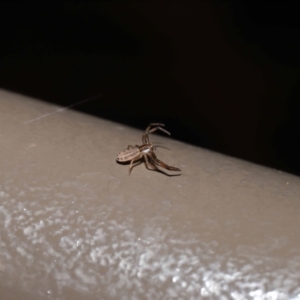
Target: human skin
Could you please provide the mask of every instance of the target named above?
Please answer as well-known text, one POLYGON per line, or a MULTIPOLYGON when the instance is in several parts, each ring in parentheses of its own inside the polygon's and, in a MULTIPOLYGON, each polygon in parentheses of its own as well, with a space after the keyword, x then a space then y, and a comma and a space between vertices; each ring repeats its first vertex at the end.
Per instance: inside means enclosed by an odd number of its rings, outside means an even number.
POLYGON ((158 145, 156 152, 159 159, 182 170, 181 176, 169 176, 146 169, 143 163, 133 168, 129 177, 128 166, 116 163, 116 155, 129 145, 141 145, 142 132, 132 128, 52 105, 16 94, 0 90, 0 149, 1 153, 0 168, 0 292, 3 299, 219 299, 263 299, 296 299, 300 293, 300 240, 299 236, 300 218, 300 181, 297 177, 183 143, 154 133, 150 135, 151 142, 158 145))

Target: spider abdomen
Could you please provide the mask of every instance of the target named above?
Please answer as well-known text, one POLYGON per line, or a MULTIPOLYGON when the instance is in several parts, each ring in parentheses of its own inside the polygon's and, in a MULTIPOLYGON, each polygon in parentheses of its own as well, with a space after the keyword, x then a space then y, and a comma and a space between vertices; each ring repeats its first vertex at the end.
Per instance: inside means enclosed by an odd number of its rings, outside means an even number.
POLYGON ((123 151, 119 153, 116 159, 117 161, 122 162, 131 161, 131 160, 136 158, 140 155, 140 151, 137 147, 133 148, 123 151))

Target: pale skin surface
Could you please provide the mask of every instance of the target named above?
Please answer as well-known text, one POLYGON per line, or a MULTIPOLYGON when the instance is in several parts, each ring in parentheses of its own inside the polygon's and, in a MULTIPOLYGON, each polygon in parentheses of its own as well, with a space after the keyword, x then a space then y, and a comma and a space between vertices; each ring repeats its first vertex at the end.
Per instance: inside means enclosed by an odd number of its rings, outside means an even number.
POLYGON ((0 223, 0 294, 3 299, 37 300, 44 299, 152 299, 299 299, 300 239, 299 235, 300 221, 300 181, 298 177, 266 168, 156 135, 151 136, 151 141, 167 147, 157 149, 159 158, 182 169, 182 176, 169 177, 138 166, 129 177, 126 168, 115 163, 115 154, 127 144, 134 145, 144 132, 129 127, 100 119, 0 90, 0 223))

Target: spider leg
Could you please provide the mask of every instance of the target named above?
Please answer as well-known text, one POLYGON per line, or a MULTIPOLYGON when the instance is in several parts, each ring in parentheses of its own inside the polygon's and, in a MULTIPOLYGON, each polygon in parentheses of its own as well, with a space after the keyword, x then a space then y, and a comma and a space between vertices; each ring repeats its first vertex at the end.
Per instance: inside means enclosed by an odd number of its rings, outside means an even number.
POLYGON ((160 130, 164 132, 169 135, 170 135, 170 132, 169 132, 163 128, 159 126, 164 126, 164 124, 160 123, 152 123, 146 128, 145 132, 142 137, 142 140, 144 144, 149 144, 150 142, 149 137, 149 133, 152 133, 156 131, 156 130, 160 130), (150 129, 151 127, 155 126, 154 128, 150 129))
POLYGON ((155 164, 152 164, 150 163, 146 154, 142 155, 144 156, 146 168, 150 170, 156 170, 160 171, 155 164), (148 167, 151 166, 151 168, 148 167))
POLYGON ((143 144, 149 144, 150 143, 149 140, 148 133, 144 133, 142 137, 142 140, 143 144))
POLYGON ((149 155, 153 161, 155 165, 157 165, 164 168, 168 170, 175 171, 182 171, 179 168, 173 167, 166 164, 157 158, 157 157, 154 152, 150 152, 152 153, 149 153, 149 155))
POLYGON ((128 145, 127 150, 129 150, 131 148, 136 148, 134 146, 130 145, 128 145))
POLYGON ((153 128, 146 133, 152 133, 156 131, 156 130, 160 130, 168 134, 169 135, 171 135, 170 132, 169 132, 163 128, 158 126, 154 128, 153 128))
POLYGON ((131 171, 133 167, 133 162, 138 161, 140 158, 141 160, 141 155, 138 156, 138 157, 131 160, 129 168, 129 176, 131 172, 131 171))
POLYGON ((156 127, 159 126, 164 126, 164 124, 162 123, 152 123, 146 128, 145 132, 146 130, 146 132, 150 130, 151 127, 156 126, 156 127))
POLYGON ((148 136, 150 128, 153 126, 164 126, 164 124, 158 123, 151 123, 146 129, 144 135, 143 133, 142 140, 143 144, 148 144, 150 143, 149 136, 148 136))

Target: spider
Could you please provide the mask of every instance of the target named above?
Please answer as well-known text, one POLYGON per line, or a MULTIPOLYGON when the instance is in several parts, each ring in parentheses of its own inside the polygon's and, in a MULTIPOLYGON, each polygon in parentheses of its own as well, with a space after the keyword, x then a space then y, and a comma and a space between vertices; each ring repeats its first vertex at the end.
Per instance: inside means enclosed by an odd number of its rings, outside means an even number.
POLYGON ((144 135, 143 133, 142 139, 143 145, 140 146, 136 145, 137 146, 128 145, 127 150, 123 151, 119 153, 116 159, 119 162, 126 162, 130 161, 129 172, 129 176, 133 167, 133 163, 143 158, 147 169, 154 170, 162 172, 157 166, 159 166, 172 171, 181 171, 179 168, 173 167, 166 164, 158 159, 154 152, 155 148, 149 139, 149 133, 152 133, 159 129, 169 135, 171 134, 160 126, 165 126, 161 123, 151 123, 146 129, 144 135))

